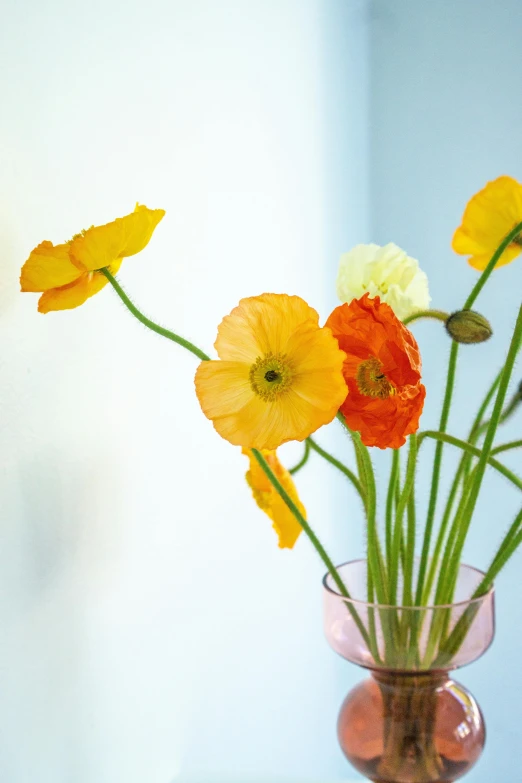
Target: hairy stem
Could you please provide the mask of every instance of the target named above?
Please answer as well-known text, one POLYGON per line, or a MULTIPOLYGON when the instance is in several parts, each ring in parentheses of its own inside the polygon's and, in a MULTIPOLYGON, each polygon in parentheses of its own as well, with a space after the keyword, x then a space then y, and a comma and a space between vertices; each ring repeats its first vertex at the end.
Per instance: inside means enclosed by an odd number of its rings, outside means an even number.
POLYGON ((133 303, 124 291, 117 280, 107 268, 98 270, 104 274, 121 300, 133 315, 138 320, 149 329, 166 338, 180 345, 195 355, 202 360, 210 360, 210 357, 186 339, 163 327, 154 322, 143 314, 133 303))

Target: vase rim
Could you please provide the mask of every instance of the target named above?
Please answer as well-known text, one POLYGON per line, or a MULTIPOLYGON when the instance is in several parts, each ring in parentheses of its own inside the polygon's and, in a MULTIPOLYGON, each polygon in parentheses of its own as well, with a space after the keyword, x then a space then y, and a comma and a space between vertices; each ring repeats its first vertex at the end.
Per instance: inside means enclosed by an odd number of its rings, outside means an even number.
MULTIPOLYGON (((372 603, 359 599, 345 597, 339 592, 326 583, 331 574, 328 571, 324 576, 322 582, 326 591, 345 602, 364 607, 383 609, 402 609, 410 611, 425 612, 429 610, 435 611, 441 609, 453 609, 472 605, 483 601, 494 594, 495 590, 494 582, 487 592, 480 596, 475 598, 471 598, 448 604, 432 604, 424 606, 412 606, 372 603)), ((367 562, 366 558, 356 558, 334 566, 338 572, 341 568, 367 562)), ((475 567, 461 562, 459 569, 466 569, 474 572, 483 577, 486 573, 475 567)))

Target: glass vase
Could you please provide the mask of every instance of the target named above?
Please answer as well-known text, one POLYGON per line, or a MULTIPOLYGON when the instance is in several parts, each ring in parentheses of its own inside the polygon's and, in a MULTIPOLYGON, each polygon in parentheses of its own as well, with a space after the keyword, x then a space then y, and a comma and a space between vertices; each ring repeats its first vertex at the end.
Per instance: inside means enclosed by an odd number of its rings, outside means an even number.
POLYGON ((363 598, 367 593, 367 570, 365 561, 354 561, 338 567, 338 571, 351 596, 350 600, 343 598, 328 573, 324 579, 324 625, 326 636, 332 648, 345 659, 371 671, 370 677, 354 688, 345 699, 338 718, 338 738, 344 754, 357 770, 376 783, 450 783, 464 776, 478 760, 485 743, 485 726, 481 710, 473 696, 450 676, 450 672, 479 658, 491 644, 494 634, 494 588, 478 599, 469 599, 484 575, 479 571, 464 565, 460 567, 455 593, 455 602, 449 605, 418 608, 403 606, 394 607, 368 603, 363 598))

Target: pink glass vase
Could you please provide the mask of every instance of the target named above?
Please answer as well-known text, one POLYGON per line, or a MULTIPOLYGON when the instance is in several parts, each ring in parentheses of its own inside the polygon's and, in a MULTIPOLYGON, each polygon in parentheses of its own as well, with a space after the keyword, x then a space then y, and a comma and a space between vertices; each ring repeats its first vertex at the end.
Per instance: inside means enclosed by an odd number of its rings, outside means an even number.
POLYGON ((339 567, 338 571, 352 599, 343 599, 329 574, 324 578, 324 629, 331 647, 344 658, 369 670, 371 675, 348 694, 341 708, 338 720, 338 738, 345 756, 364 776, 377 783, 450 783, 464 776, 478 760, 485 743, 485 726, 480 708, 472 695, 450 677, 450 671, 478 659, 491 644, 494 634, 494 589, 478 599, 469 600, 484 574, 465 565, 460 567, 454 604, 421 608, 384 606, 366 603, 367 573, 365 561, 355 561, 339 567))

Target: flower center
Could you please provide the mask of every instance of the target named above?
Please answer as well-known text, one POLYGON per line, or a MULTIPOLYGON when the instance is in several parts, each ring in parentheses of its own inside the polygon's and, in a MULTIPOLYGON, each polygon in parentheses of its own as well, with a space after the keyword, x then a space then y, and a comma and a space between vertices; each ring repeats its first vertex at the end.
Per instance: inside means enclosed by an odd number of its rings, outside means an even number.
POLYGON ((388 380, 382 370, 382 364, 377 358, 373 356, 359 364, 356 375, 356 382, 359 390, 363 395, 371 397, 377 397, 381 399, 386 399, 395 393, 395 388, 388 380))
POLYGON ((266 401, 272 401, 278 397, 287 390, 293 378, 294 374, 285 354, 277 353, 271 353, 262 357, 258 357, 250 369, 249 376, 250 383, 254 392, 266 401))

